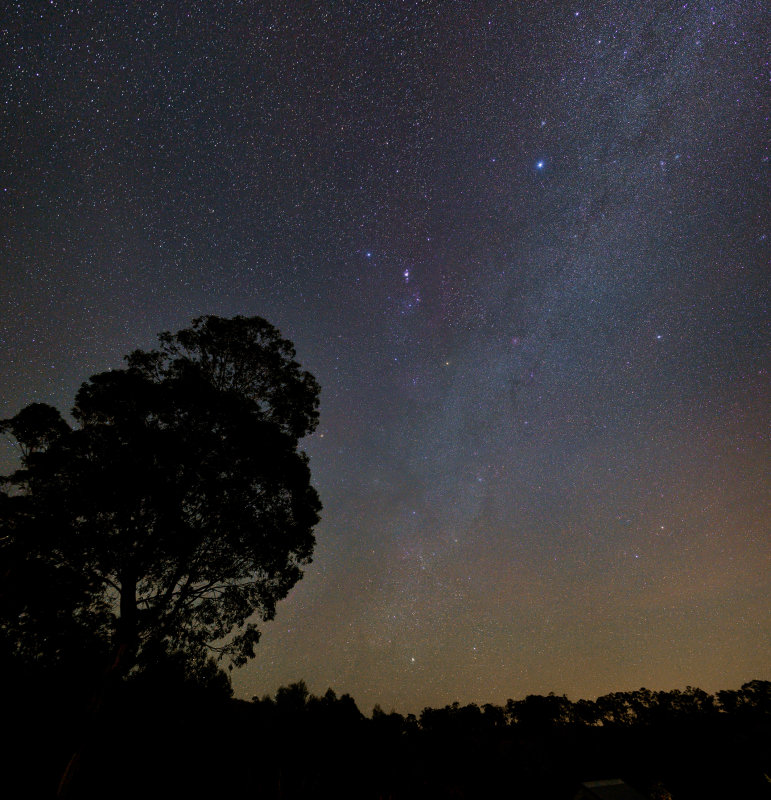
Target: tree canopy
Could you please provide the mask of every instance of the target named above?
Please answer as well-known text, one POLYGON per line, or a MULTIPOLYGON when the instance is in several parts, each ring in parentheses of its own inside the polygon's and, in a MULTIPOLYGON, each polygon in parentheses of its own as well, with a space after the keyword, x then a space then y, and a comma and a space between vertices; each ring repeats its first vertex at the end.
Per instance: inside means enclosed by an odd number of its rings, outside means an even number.
POLYGON ((240 665, 253 656, 259 633, 256 621, 272 619, 278 603, 302 576, 302 567, 311 560, 320 505, 299 440, 314 430, 318 419, 318 383, 296 363, 293 345, 263 318, 205 316, 175 334, 161 333, 157 349, 131 352, 125 368, 96 374, 76 394, 71 427, 52 406, 34 403, 0 424, 19 444, 22 467, 4 479, 0 502, 0 555, 3 561, 1 631, 6 644, 28 659, 57 659, 77 632, 121 653, 127 664, 141 663, 143 654, 183 651, 200 660, 213 651, 240 665))

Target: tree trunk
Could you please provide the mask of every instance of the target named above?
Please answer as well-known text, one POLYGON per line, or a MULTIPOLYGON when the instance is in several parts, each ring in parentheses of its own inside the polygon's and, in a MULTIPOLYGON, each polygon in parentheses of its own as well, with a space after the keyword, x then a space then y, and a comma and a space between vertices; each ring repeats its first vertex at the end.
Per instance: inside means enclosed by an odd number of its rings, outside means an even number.
POLYGON ((95 729, 97 720, 114 681, 118 678, 123 667, 129 648, 127 642, 119 645, 112 661, 103 674, 99 686, 89 702, 81 740, 66 766, 59 783, 56 797, 65 798, 69 796, 75 779, 79 770, 83 753, 89 744, 95 729))
POLYGON ((57 789, 57 798, 66 798, 71 796, 73 785, 81 766, 83 755, 91 743, 97 728, 97 723, 107 697, 123 671, 130 667, 132 651, 135 649, 138 636, 137 623, 136 581, 126 574, 121 580, 120 611, 117 628, 118 642, 113 659, 104 672, 97 688, 89 703, 86 713, 80 740, 63 773, 57 789))

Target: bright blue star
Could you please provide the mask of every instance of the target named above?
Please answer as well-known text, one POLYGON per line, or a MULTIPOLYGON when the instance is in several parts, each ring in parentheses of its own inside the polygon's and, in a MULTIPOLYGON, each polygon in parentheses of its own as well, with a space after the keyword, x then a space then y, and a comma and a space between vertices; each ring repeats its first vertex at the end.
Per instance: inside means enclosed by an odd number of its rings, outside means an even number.
POLYGON ((545 163, 543 160, 536 162, 536 168, 540 170, 541 168, 542 170, 545 165, 545 163))

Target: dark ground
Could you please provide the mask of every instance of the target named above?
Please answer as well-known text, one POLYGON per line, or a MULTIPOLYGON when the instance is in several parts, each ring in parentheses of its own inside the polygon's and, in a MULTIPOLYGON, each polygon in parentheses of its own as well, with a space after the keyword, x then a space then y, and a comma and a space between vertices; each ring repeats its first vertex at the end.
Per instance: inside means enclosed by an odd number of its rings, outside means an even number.
MULTIPOLYGON (((92 724, 72 798, 122 798, 239 796, 270 799, 321 797, 409 800, 416 798, 533 798, 571 800, 582 781, 620 777, 651 799, 770 798, 771 789, 771 683, 755 681, 737 690, 710 695, 690 688, 684 692, 652 693, 643 690, 575 703, 558 696, 534 696, 502 706, 455 705, 423 711, 419 718, 374 710, 372 718, 363 717, 350 696, 310 697, 301 683, 280 689, 276 697, 250 702, 229 699, 222 687, 122 685, 92 724)), ((74 722, 82 717, 83 697, 51 684, 36 693, 7 692, 3 727, 12 736, 3 773, 15 789, 8 797, 50 798, 75 742, 74 722)))

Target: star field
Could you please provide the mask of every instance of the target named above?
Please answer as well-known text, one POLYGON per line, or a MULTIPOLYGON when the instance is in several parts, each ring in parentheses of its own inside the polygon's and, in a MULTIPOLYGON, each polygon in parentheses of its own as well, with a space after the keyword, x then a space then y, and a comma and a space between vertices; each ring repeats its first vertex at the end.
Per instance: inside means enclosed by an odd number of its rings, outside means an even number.
MULTIPOLYGON (((299 359, 322 385, 321 425, 305 444, 324 507, 313 564, 265 630, 255 661, 233 675, 237 696, 250 697, 304 677, 312 691, 350 692, 366 711, 375 703, 405 711, 457 701, 497 702, 535 692, 590 696, 621 689, 698 686, 711 691, 771 677, 771 529, 769 509, 769 330, 768 19, 760 2, 425 2, 10 3, 3 15, 0 318, 0 417, 36 400, 68 409, 80 381, 202 314, 264 316, 295 342, 299 359)), ((2 443, 2 473, 13 467, 13 450, 2 443)))

